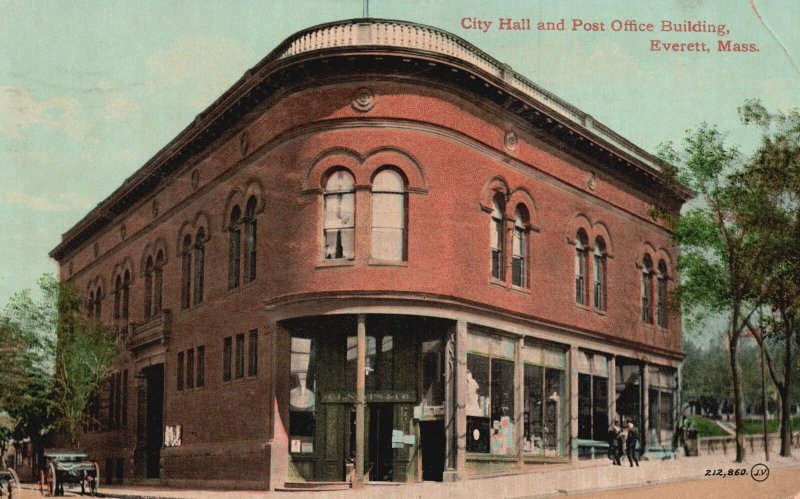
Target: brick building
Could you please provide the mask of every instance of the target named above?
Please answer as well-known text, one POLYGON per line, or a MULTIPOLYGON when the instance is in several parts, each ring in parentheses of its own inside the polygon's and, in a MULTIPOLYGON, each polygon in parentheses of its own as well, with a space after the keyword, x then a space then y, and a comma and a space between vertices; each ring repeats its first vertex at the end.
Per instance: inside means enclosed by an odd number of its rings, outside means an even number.
POLYGON ((676 214, 691 192, 665 182, 659 160, 460 38, 435 28, 397 21, 360 19, 315 26, 291 36, 245 75, 180 134, 64 235, 51 254, 60 264, 61 277, 85 294, 87 315, 117 332, 121 349, 112 376, 93 406, 82 441, 112 482, 156 478, 167 484, 230 487, 278 487, 289 481, 346 481, 367 474, 370 480, 450 480, 481 473, 601 456, 610 419, 631 417, 642 430, 646 453, 669 452, 678 403, 677 370, 681 357, 680 319, 668 313, 668 291, 676 282, 676 250, 664 225, 649 215, 654 205, 676 214))

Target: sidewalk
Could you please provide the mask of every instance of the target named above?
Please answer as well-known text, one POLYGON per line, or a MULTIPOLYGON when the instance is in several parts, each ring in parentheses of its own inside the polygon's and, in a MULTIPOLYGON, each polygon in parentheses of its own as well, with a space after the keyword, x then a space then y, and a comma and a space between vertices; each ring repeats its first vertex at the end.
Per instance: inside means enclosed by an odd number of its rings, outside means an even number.
MULTIPOLYGON (((749 475, 752 465, 763 462, 763 454, 748 457, 744 464, 736 464, 730 456, 706 456, 659 461, 642 461, 639 468, 630 468, 625 461, 623 466, 614 466, 607 460, 601 459, 568 465, 543 466, 531 472, 487 478, 475 478, 455 483, 369 484, 363 490, 280 492, 200 490, 152 487, 113 486, 102 487, 100 491, 104 497, 134 499, 228 499, 285 498, 384 499, 426 498, 436 499, 467 498, 538 498, 621 489, 688 480, 708 480, 711 487, 720 477, 705 477, 706 470, 721 470, 724 475, 728 470, 746 468, 749 476, 726 476, 725 480, 753 480, 749 475)), ((797 491, 800 492, 800 457, 784 458, 772 455, 768 465, 770 470, 785 469, 797 473, 797 491)))

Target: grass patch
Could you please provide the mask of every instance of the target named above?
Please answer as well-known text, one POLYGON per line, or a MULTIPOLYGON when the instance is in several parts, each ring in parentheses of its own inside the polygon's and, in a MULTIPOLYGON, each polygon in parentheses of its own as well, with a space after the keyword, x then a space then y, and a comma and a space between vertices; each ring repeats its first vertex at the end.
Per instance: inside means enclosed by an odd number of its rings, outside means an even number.
MULTIPOLYGON (((744 432, 746 434, 759 434, 763 433, 763 424, 761 419, 749 420, 743 420, 744 432)), ((767 422, 767 429, 768 433, 776 433, 780 431, 776 419, 769 419, 767 422)), ((792 425, 792 430, 796 431, 800 430, 800 416, 791 417, 792 425)))
POLYGON ((729 434, 712 421, 702 416, 694 416, 688 418, 688 423, 693 425, 697 428, 699 437, 705 437, 726 436, 729 434))

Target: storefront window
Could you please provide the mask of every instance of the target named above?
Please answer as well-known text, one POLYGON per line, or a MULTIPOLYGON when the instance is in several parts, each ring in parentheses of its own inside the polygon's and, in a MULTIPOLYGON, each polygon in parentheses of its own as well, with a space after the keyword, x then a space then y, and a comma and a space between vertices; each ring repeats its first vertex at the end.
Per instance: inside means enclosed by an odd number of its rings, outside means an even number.
POLYGON ((467 374, 466 383, 467 451, 503 455, 511 455, 514 451, 514 340, 502 337, 471 332, 468 337, 467 374))
MULTIPOLYGON (((366 383, 365 387, 366 391, 393 390, 394 356, 394 344, 392 335, 368 335, 366 339, 366 383)), ((348 336, 347 341, 346 368, 347 382, 350 389, 355 390, 356 383, 357 336, 348 336)))
POLYGON ((426 406, 442 406, 444 401, 444 388, 443 384, 444 376, 444 364, 443 341, 438 339, 437 340, 423 341, 421 346, 422 356, 422 398, 426 406))
POLYGON ((632 420, 637 428, 641 429, 641 366, 637 361, 629 360, 617 356, 616 363, 616 410, 621 422, 624 421, 632 420))
POLYGON ((570 424, 566 417, 565 368, 565 352, 551 347, 544 347, 531 343, 526 343, 523 353, 524 367, 524 391, 523 395, 524 411, 524 426, 523 453, 541 456, 560 456, 565 454, 565 443, 567 432, 564 425, 570 424))
POLYGON ((294 453, 300 452, 309 453, 314 451, 313 441, 315 422, 316 372, 315 351, 314 339, 291 337, 291 346, 290 373, 291 374, 289 431, 290 435, 290 451, 294 453))
POLYGON ((648 445, 665 447, 671 444, 674 432, 675 398, 677 387, 676 371, 670 368, 657 366, 648 366, 649 374, 649 423, 648 428, 649 438, 648 445))
POLYGON ((608 418, 608 361, 605 356, 581 351, 578 358, 578 438, 586 440, 605 441, 609 423, 608 418))

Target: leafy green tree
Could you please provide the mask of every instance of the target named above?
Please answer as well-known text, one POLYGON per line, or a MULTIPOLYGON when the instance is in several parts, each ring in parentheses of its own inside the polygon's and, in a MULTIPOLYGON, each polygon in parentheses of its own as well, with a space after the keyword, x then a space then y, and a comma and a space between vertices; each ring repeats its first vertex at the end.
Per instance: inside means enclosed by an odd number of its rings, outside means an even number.
POLYGON ((780 403, 781 456, 791 456, 791 427, 793 348, 800 319, 800 233, 800 111, 796 109, 788 113, 770 113, 759 101, 749 101, 739 109, 744 123, 759 125, 763 131, 761 144, 737 180, 750 199, 757 200, 757 209, 743 211, 743 216, 754 229, 754 235, 766 249, 753 268, 765 297, 766 309, 764 318, 759 325, 748 324, 759 344, 769 341, 780 344, 779 357, 774 355, 774 349, 765 348, 766 361, 773 384, 778 392, 780 403))
POLYGON ((48 432, 56 428, 64 429, 72 445, 76 445, 80 427, 85 419, 85 410, 91 398, 106 378, 116 351, 113 340, 101 325, 86 321, 81 314, 80 299, 72 289, 60 283, 51 275, 44 275, 39 282, 41 298, 36 300, 27 289, 13 295, 0 318, 0 410, 7 412, 16 422, 15 434, 19 437, 30 437, 36 447, 48 432))
POLYGON ((731 382, 730 369, 726 353, 720 344, 714 343, 703 349, 695 345, 691 340, 685 339, 683 343, 684 360, 681 372, 682 386, 682 398, 705 414, 719 414, 721 408, 729 403, 731 382))
POLYGON ((40 298, 35 298, 28 289, 14 294, 0 316, 0 410, 5 412, 14 420, 13 437, 18 439, 29 437, 37 449, 55 422, 55 416, 50 404, 53 387, 53 371, 55 352, 55 335, 58 319, 56 303, 58 299, 58 282, 51 276, 43 276, 39 281, 40 298))
POLYGON ((751 271, 753 261, 758 259, 762 250, 756 238, 752 237, 752 228, 738 215, 741 209, 751 209, 752 201, 735 181, 743 166, 741 156, 737 148, 726 144, 723 136, 715 127, 703 124, 685 137, 681 148, 677 149, 670 142, 661 146, 660 153, 661 157, 676 167, 675 180, 689 187, 697 193, 699 200, 674 222, 674 237, 681 251, 678 263, 682 281, 678 289, 678 296, 684 313, 690 321, 711 313, 721 314, 728 319, 726 345, 731 376, 732 397, 736 430, 736 461, 741 462, 745 458, 741 375, 737 352, 740 337, 745 325, 761 301, 761 297, 753 293, 754 283, 751 271))

